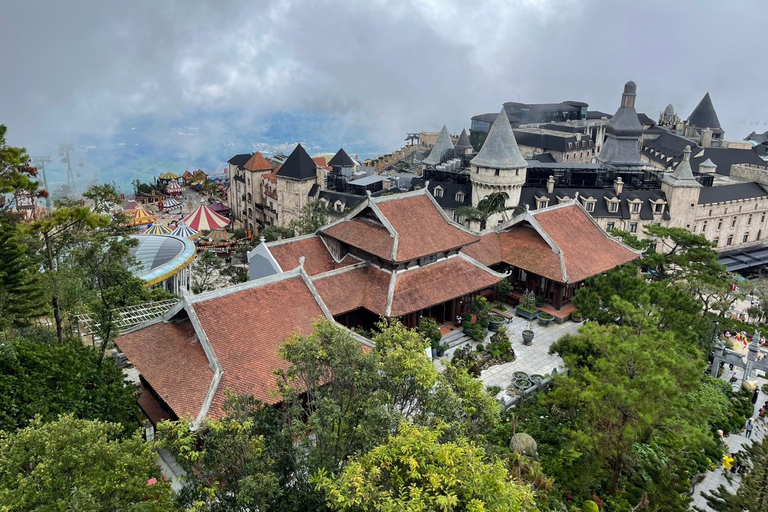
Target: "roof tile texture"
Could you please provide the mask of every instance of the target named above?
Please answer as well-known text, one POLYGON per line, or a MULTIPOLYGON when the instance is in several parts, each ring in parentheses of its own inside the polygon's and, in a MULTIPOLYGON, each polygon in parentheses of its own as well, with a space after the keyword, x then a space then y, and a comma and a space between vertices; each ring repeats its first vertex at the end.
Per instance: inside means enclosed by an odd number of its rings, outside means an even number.
POLYGON ((348 266, 360 262, 355 258, 349 255, 337 263, 330 254, 319 236, 309 238, 270 245, 269 250, 284 272, 299 266, 300 257, 305 256, 305 270, 310 276, 348 266))
POLYGON ((391 274, 369 265, 329 276, 322 276, 312 281, 333 316, 338 315, 362 307, 378 315, 385 315, 387 302, 388 290, 391 274))
POLYGON ((247 170, 254 171, 271 171, 272 167, 266 159, 262 156, 260 152, 256 152, 246 163, 243 167, 247 170))
POLYGON ((393 239, 389 232, 384 226, 373 220, 362 218, 357 218, 350 220, 346 220, 321 230, 321 233, 363 250, 374 255, 386 260, 390 260, 393 243, 393 239))
POLYGON ((176 323, 158 323, 118 337, 115 341, 118 346, 159 395, 178 416, 195 418, 199 412, 213 377, 208 360, 190 322, 185 321, 176 323))

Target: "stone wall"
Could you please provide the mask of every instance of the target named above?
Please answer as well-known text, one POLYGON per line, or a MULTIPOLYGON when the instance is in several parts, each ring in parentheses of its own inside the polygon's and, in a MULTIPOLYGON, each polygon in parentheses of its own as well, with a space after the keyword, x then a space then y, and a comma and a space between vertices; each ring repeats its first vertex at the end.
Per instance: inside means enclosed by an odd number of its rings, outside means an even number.
POLYGON ((745 180, 759 183, 764 185, 768 185, 768 169, 750 164, 735 164, 731 166, 730 175, 733 178, 740 178, 745 180))

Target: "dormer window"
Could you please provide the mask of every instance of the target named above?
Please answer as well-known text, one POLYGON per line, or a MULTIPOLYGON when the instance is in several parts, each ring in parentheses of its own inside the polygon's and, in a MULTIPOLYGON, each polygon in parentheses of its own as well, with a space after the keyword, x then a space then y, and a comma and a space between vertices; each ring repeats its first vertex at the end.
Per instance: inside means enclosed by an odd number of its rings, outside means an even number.
POLYGON ((557 197, 559 205, 560 204, 570 201, 570 200, 569 196, 565 195, 564 197, 557 197))
POLYGON ((549 201, 550 200, 546 197, 540 197, 542 198, 537 198, 537 209, 545 208, 548 207, 549 201))
POLYGON ((590 197, 591 198, 582 198, 584 207, 587 212, 594 212, 596 200, 594 198, 590 197))
POLYGON ((654 203, 653 210, 654 215, 662 215, 664 212, 665 203, 661 200, 658 200, 660 201, 654 203))
POLYGON ((455 196, 455 201, 458 203, 463 203, 465 198, 463 192, 457 192, 455 196))
POLYGON ((617 213, 619 208, 619 204, 620 200, 616 197, 611 197, 613 198, 607 198, 607 204, 608 212, 611 213, 617 213))
POLYGON ((443 196, 443 192, 444 192, 443 188, 439 187, 435 187, 433 194, 435 198, 442 198, 443 196))
POLYGON ((631 212, 634 213, 639 213, 640 211, 641 204, 638 202, 633 202, 631 205, 631 212))

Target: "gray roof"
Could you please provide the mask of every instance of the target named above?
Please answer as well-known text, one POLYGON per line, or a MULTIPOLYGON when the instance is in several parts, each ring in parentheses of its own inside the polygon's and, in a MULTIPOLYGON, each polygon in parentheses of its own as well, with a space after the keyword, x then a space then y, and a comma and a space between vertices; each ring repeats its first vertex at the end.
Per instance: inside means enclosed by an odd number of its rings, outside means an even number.
POLYGON ((701 128, 706 128, 721 129, 721 126, 710 97, 709 93, 707 92, 700 102, 692 112, 687 121, 689 125, 701 128))
MULTIPOLYGON (((550 205, 558 204, 560 198, 568 197, 572 200, 578 192, 580 198, 592 198, 596 199, 594 211, 589 213, 595 218, 606 218, 627 219, 631 218, 630 208, 627 200, 641 199, 643 203, 639 213, 640 220, 654 220, 653 209, 650 200, 666 199, 665 194, 659 190, 628 190, 617 196, 612 189, 561 188, 555 188, 553 193, 548 193, 545 188, 524 186, 521 191, 520 206, 527 206, 531 210, 537 209, 537 202, 535 198, 547 197, 550 205), (610 199, 618 196, 620 200, 619 206, 616 212, 609 212, 606 199, 610 199)), ((665 208, 662 217, 665 221, 670 219, 669 209, 665 208)))
POLYGON ((768 196, 768 193, 760 184, 753 182, 739 184, 710 187, 705 187, 701 189, 699 197, 698 204, 712 204, 730 201, 759 198, 768 196))
POLYGON ((674 116, 675 112, 672 104, 668 104, 664 111, 664 115, 667 116, 674 116))
POLYGON ((331 159, 328 163, 329 166, 334 167, 354 167, 355 164, 345 151, 341 148, 331 159))
POLYGON ((380 175, 372 175, 350 181, 346 184, 350 185, 365 186, 382 181, 387 177, 380 175))
MULTIPOLYGON (((470 206, 472 202, 471 200, 472 194, 472 184, 461 184, 450 182, 440 182, 430 180, 428 189, 440 206, 445 209, 455 209, 464 206, 470 206), (443 191, 442 196, 438 197, 435 194, 435 188, 440 187, 443 191), (455 199, 458 192, 462 192, 463 200, 460 202, 455 199)), ((423 188, 426 180, 419 178, 412 179, 412 185, 410 190, 414 190, 416 186, 423 188)))
POLYGON ((471 164, 481 167, 500 169, 510 169, 523 168, 527 167, 527 163, 520 152, 512 129, 508 118, 503 107, 493 124, 489 133, 480 151, 476 157, 472 159, 471 164))
POLYGON ((690 146, 686 146, 684 151, 683 160, 677 167, 673 173, 663 179, 663 183, 667 184, 674 187, 689 188, 696 188, 701 187, 701 184, 696 181, 690 164, 691 150, 690 146))
POLYGON ((706 168, 713 169, 713 170, 717 167, 716 164, 714 164, 710 158, 707 158, 706 160, 700 163, 699 164, 699 172, 707 172, 703 170, 706 168))
POLYGON ((455 148, 460 150, 464 150, 468 149, 472 147, 469 141, 468 135, 467 134, 466 129, 463 129, 455 146, 455 148))
POLYGON ((448 159, 452 158, 454 147, 450 135, 446 126, 444 125, 440 132, 436 141, 432 149, 427 157, 422 162, 428 165, 437 165, 448 159))
POLYGON ((639 120, 638 115, 634 107, 634 101, 636 90, 636 84, 631 81, 625 84, 621 105, 606 126, 606 139, 598 158, 598 162, 609 163, 616 165, 643 165, 639 154, 639 141, 642 135, 643 127, 639 120))

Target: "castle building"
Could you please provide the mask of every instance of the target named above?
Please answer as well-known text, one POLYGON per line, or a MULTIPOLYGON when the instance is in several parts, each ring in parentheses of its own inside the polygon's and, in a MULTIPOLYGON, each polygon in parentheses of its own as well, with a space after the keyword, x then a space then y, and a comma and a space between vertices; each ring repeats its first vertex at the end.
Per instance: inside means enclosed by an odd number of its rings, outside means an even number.
POLYGON ((643 131, 643 127, 640 122, 635 108, 636 90, 636 84, 631 81, 625 84, 620 107, 611 119, 606 128, 606 140, 597 158, 598 162, 611 164, 615 166, 626 167, 644 167, 640 154, 640 141, 643 131))

